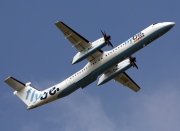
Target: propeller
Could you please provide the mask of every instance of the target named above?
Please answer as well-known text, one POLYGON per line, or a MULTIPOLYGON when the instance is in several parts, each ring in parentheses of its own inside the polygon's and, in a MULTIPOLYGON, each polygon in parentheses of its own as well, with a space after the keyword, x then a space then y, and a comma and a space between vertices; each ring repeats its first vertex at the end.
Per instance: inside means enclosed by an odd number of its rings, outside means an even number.
POLYGON ((108 46, 111 46, 113 49, 113 46, 111 42, 110 43, 111 37, 110 35, 106 35, 106 34, 105 30, 104 32, 101 30, 100 30, 103 35, 104 39, 108 46))
POLYGON ((138 67, 135 62, 136 62, 136 57, 134 57, 130 56, 129 58, 132 66, 137 68, 138 70, 138 67))

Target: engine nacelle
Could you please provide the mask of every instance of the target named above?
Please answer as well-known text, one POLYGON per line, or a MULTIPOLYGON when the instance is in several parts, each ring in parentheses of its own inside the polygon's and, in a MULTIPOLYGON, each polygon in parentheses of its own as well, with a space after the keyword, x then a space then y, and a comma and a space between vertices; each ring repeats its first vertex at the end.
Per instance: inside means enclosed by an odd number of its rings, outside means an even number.
POLYGON ((72 64, 78 63, 79 62, 83 60, 97 51, 104 47, 106 44, 104 40, 104 38, 101 38, 99 39, 92 43, 93 44, 89 47, 80 52, 79 52, 73 57, 72 64))
POLYGON ((98 86, 103 84, 107 82, 115 77, 121 73, 122 73, 126 70, 130 68, 132 65, 130 59, 127 59, 121 62, 115 67, 111 69, 104 74, 100 77, 98 83, 97 84, 98 86))

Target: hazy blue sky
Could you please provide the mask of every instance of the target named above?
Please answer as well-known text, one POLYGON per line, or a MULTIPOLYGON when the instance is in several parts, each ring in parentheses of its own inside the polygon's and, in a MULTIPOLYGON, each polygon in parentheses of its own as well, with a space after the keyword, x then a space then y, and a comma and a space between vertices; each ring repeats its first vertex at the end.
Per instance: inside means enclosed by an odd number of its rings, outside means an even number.
MULTIPOLYGON (((128 0, 124 1, 114 0, 109 1, 105 0, 93 0, 89 1, 79 0, 74 1, 66 0, 55 0, 51 1, 43 0, 35 1, 5 0, 0 2, 0 104, 0 130, 5 131, 13 130, 14 131, 37 131, 41 130, 48 131, 55 131, 59 130, 64 131, 115 131, 119 130, 124 131, 180 131, 180 89, 179 85, 180 77, 180 73, 179 69, 180 65, 180 29, 179 0, 152 0, 148 1, 142 0, 132 1, 128 0), (111 42, 116 46, 123 42, 146 27, 155 22, 161 22, 172 21, 177 23, 173 29, 150 45, 143 49, 133 55, 137 58, 137 64, 140 69, 130 68, 127 72, 141 88, 139 92, 135 93, 126 87, 112 81, 99 87, 96 86, 97 81, 82 90, 81 88, 69 96, 44 106, 31 110, 26 110, 26 106, 20 99, 13 95, 13 89, 3 82, 8 76, 12 76, 25 83, 30 81, 34 87, 42 90, 60 82, 83 67, 87 61, 85 59, 83 62, 73 65, 70 64, 73 57, 77 52, 54 24, 59 19, 68 25, 90 41, 94 41, 102 36, 100 29, 105 30, 112 38, 111 42)), ((112 49, 109 47, 105 47, 104 50, 112 49)))

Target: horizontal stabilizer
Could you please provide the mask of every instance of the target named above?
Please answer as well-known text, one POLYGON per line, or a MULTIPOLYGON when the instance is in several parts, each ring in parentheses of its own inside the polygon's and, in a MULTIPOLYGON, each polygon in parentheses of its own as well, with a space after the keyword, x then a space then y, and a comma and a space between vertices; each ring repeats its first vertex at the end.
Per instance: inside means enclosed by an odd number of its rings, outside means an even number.
POLYGON ((23 83, 19 81, 12 77, 8 77, 5 81, 7 84, 17 91, 19 91, 25 87, 26 85, 23 83))

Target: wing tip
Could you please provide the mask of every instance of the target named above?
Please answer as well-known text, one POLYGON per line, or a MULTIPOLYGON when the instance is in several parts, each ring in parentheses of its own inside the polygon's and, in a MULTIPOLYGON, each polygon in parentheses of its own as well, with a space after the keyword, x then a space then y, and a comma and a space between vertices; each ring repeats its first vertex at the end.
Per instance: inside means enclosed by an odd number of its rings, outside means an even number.
POLYGON ((3 81, 6 82, 8 85, 9 81, 10 79, 11 81, 11 79, 23 85, 24 86, 26 85, 22 82, 18 80, 11 76, 8 77, 3 81))
POLYGON ((56 21, 55 24, 56 25, 60 23, 65 24, 61 21, 56 21))
POLYGON ((138 92, 140 91, 138 90, 141 90, 140 86, 139 88, 138 86, 139 89, 133 91, 138 92))
POLYGON ((10 79, 14 79, 12 78, 14 77, 10 76, 8 77, 3 81, 6 82, 10 79))

